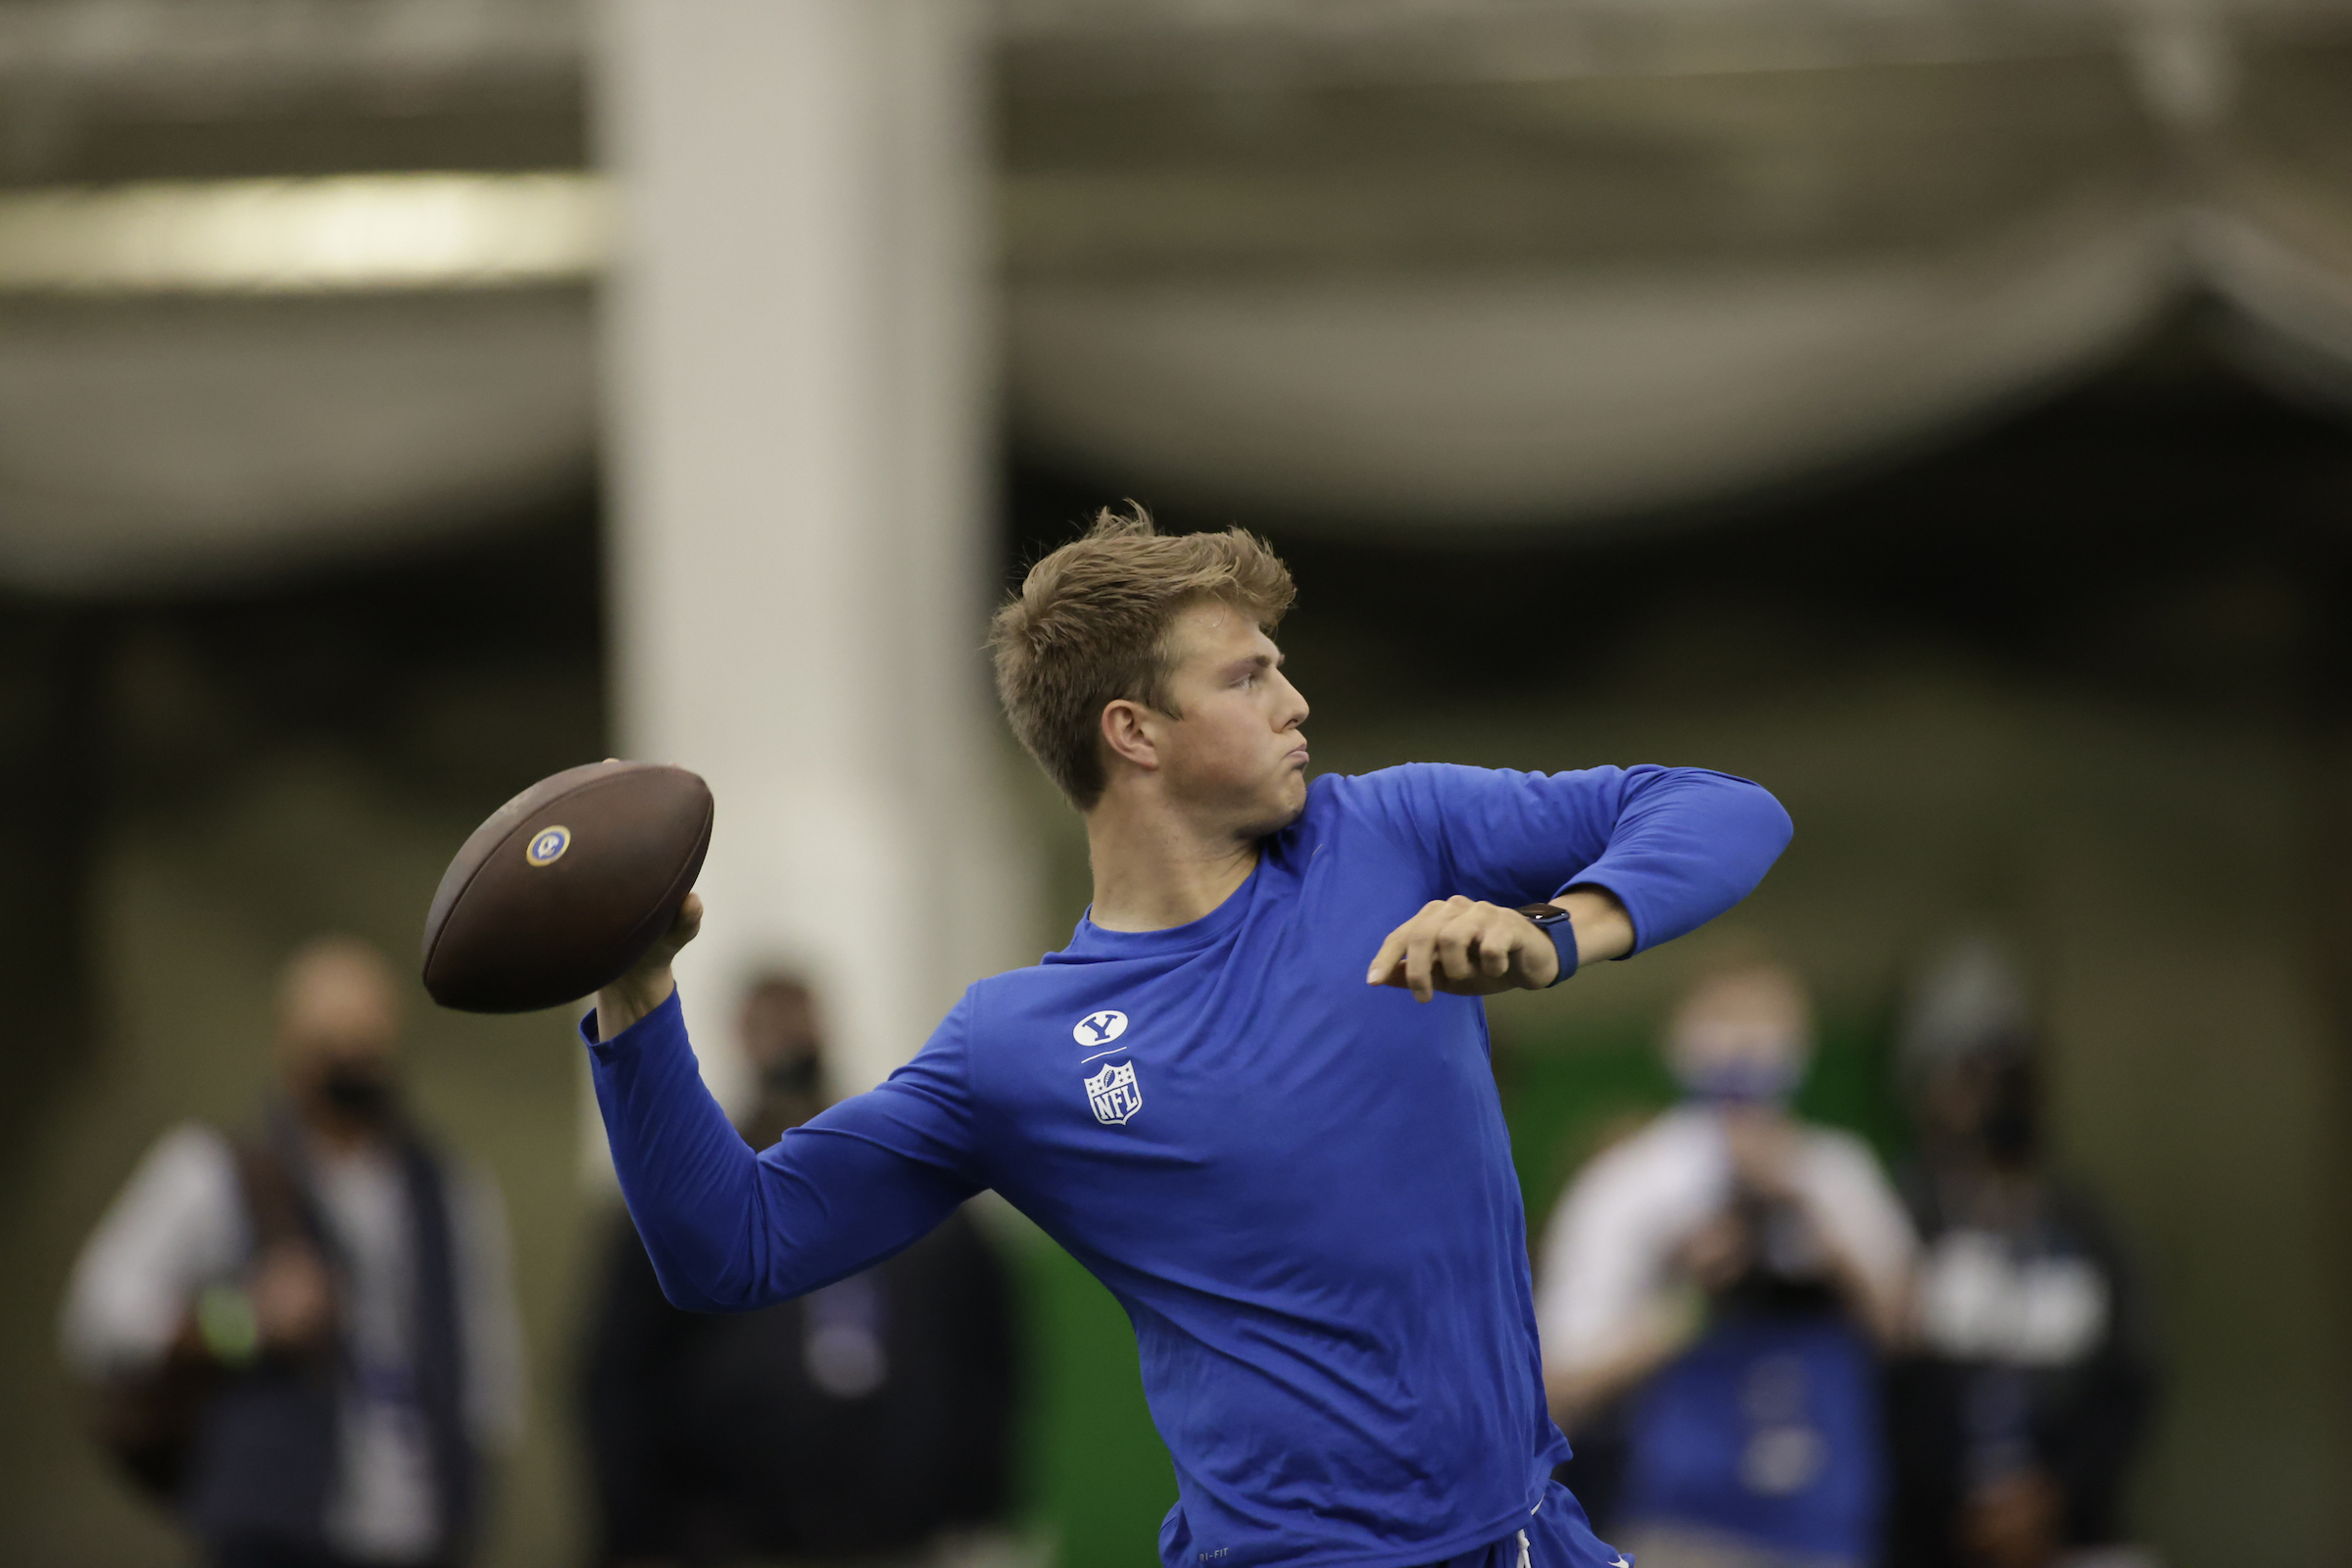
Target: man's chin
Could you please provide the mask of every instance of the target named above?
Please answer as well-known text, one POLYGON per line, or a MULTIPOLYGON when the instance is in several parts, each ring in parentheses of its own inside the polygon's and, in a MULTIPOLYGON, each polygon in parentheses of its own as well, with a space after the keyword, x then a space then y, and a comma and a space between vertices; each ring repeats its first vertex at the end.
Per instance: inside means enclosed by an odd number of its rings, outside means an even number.
POLYGON ((1276 802, 1270 803, 1261 820, 1251 825, 1248 836, 1254 838, 1268 837, 1285 829, 1294 823, 1303 814, 1307 793, 1303 771, 1289 778, 1276 802))

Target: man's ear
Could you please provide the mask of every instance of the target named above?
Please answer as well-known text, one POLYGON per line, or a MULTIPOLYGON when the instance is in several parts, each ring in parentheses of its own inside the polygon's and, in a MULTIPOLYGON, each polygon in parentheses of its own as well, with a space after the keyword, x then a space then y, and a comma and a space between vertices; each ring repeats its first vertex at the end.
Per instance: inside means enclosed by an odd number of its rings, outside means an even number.
POLYGON ((1101 729, 1103 740, 1111 756, 1145 770, 1156 770, 1158 761, 1152 714, 1140 704, 1128 699, 1118 699, 1107 704, 1102 713, 1101 729))

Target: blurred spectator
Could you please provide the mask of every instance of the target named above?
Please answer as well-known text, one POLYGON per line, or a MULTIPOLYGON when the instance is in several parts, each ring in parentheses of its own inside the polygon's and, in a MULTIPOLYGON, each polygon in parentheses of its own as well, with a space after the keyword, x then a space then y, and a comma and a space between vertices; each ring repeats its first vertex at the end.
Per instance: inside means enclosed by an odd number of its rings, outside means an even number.
POLYGON ((1546 1381, 1555 1412, 1577 1445, 1622 1443, 1621 1476, 1593 1490, 1610 1533, 1648 1568, 1840 1568, 1869 1561, 1879 1540, 1883 1493, 1877 1353, 1903 1325, 1916 1244, 1899 1202, 1869 1150, 1851 1135, 1799 1122, 1786 1108, 1812 1053, 1812 1013, 1801 983, 1784 967, 1757 963, 1719 973, 1696 987, 1673 1017, 1665 1049, 1688 1100, 1596 1156, 1571 1185, 1547 1230, 1537 1300, 1546 1381))
MULTIPOLYGON (((953 1533, 1000 1522, 1006 1511, 1016 1347, 1005 1276, 979 1226, 962 1210, 926 1238, 877 1267, 777 1306, 740 1315, 697 1315, 669 1306, 626 1213, 615 1224, 588 1348, 585 1404, 605 1564, 703 1564, 780 1556, 802 1561, 933 1556, 953 1533)), ((743 1042, 761 1090, 741 1130, 754 1148, 764 1148, 825 1107, 823 1052, 811 996, 800 982, 773 976, 752 989, 740 1019, 743 1042)))
POLYGON ((62 1322, 67 1358, 97 1389, 100 1436, 138 1479, 176 1509, 216 1568, 343 1568, 347 1565, 452 1565, 466 1559, 479 1513, 483 1450, 517 1437, 521 1418, 520 1362, 502 1202, 490 1179, 430 1147, 403 1111, 396 1066, 399 992, 382 955, 356 939, 325 938, 302 949, 284 968, 276 1049, 282 1088, 250 1130, 231 1135, 192 1122, 169 1132, 150 1152, 84 1248, 73 1276, 62 1322))
POLYGON ((2016 971, 1995 946, 1974 941, 1957 946, 1927 973, 1904 1026, 1901 1057, 1920 1131, 1920 1158, 1903 1185, 1928 1251, 1921 1277, 1919 1352, 1896 1365, 1888 1386, 1897 1481, 1890 1559, 1895 1568, 2031 1568, 2144 1560, 2119 1549, 2119 1494, 2148 1421, 2155 1389, 2143 1307, 2114 1238, 2088 1196, 2049 1175, 2042 1127, 2036 1042, 2016 971))

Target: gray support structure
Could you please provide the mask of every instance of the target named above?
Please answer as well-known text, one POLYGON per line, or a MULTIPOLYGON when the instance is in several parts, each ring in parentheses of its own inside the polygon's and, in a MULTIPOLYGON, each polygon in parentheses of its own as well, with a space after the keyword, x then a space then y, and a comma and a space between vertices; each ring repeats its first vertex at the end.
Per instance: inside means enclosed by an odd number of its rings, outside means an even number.
POLYGON ((739 990, 762 966, 805 971, 821 988, 842 1090, 862 1088, 913 1054, 965 982, 1015 957, 1027 926, 1020 858, 1010 843, 980 646, 993 562, 986 527, 990 424, 980 19, 963 0, 606 0, 598 19, 598 124, 620 196, 615 270, 604 310, 618 733, 629 755, 676 761, 706 774, 718 800, 714 842, 703 883, 710 922, 680 972, 690 1017, 722 1100, 735 1088, 712 1046, 731 1037, 739 990))

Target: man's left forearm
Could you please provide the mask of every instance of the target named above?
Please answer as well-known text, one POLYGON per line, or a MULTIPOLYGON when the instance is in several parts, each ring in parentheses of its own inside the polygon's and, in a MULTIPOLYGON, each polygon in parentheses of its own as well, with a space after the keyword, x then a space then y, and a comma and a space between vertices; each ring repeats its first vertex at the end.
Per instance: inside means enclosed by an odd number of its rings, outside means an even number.
POLYGON ((1597 886, 1576 886, 1547 902, 1569 911, 1576 938, 1578 965, 1617 958, 1633 951, 1635 932, 1630 915, 1614 894, 1597 886))

